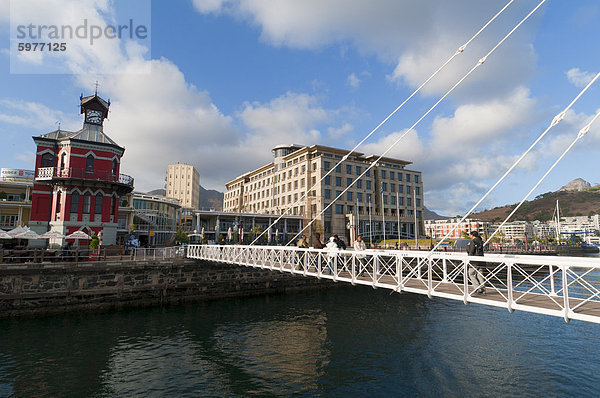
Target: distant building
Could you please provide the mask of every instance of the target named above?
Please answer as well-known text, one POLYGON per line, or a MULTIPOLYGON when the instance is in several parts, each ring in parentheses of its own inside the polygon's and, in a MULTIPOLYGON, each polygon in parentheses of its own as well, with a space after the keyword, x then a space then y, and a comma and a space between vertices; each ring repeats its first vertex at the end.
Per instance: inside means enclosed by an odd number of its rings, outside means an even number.
POLYGON ((117 242, 120 244, 125 244, 131 236, 135 237, 142 245, 155 246, 159 246, 171 243, 177 229, 178 217, 181 206, 178 200, 159 195, 152 195, 143 193, 133 192, 122 199, 120 204, 118 226, 117 242))
POLYGON ((179 163, 177 164, 168 165, 167 169, 166 184, 166 197, 178 199, 182 207, 188 209, 198 209, 200 200, 200 176, 198 171, 191 165, 179 163))
POLYGON ((421 172, 405 168, 412 162, 384 157, 361 178, 323 214, 319 215, 330 203, 377 159, 376 155, 365 156, 361 153, 317 145, 307 146, 281 145, 273 148, 274 161, 242 175, 226 184, 223 208, 225 212, 238 212, 280 214, 292 205, 290 214, 302 216, 306 223, 315 217, 317 221, 305 235, 318 231, 327 235, 336 234, 346 237, 346 242, 352 241, 357 230, 362 234, 383 237, 383 222, 385 217, 385 229, 387 237, 392 239, 400 235, 408 238, 422 232, 423 194, 423 184, 421 172), (325 176, 333 167, 333 173, 325 176), (415 229, 415 209, 417 222, 415 229))
POLYGON ((195 242, 200 241, 200 236, 203 232, 205 240, 219 243, 221 239, 225 239, 227 243, 250 243, 263 232, 267 231, 260 239, 260 243, 285 243, 302 229, 302 216, 296 215, 285 215, 268 231, 269 227, 279 216, 271 214, 263 214, 228 212, 201 210, 185 210, 182 217, 188 222, 181 227, 188 233, 193 233, 195 242))
POLYGON ((534 227, 533 223, 528 221, 515 221, 508 223, 504 224, 500 230, 500 231, 504 236, 504 238, 511 240, 521 240, 519 241, 531 240, 535 236, 534 227))
MULTIPOLYGON (((119 198, 133 190, 133 178, 120 173, 121 158, 125 150, 103 132, 103 121, 107 117, 110 103, 95 95, 80 98, 80 108, 84 118, 82 130, 74 132, 58 130, 32 138, 37 146, 35 164, 35 181, 33 187, 30 228, 41 235, 51 229, 67 235, 80 230, 92 235, 101 235, 102 244, 116 244, 119 198)), ((30 241, 30 245, 43 245, 46 241, 30 241)), ((56 243, 51 240, 50 244, 62 244, 62 240, 56 243)))
POLYGON ((440 239, 448 235, 448 238, 458 239, 463 238, 463 239, 472 231, 478 231, 483 236, 489 234, 491 229, 491 224, 492 223, 473 219, 466 219, 459 223, 460 218, 451 218, 453 219, 441 220, 425 220, 424 224, 425 226, 425 234, 430 237, 436 239, 440 239))
POLYGON ((1 168, 0 171, 0 228, 6 231, 14 228, 18 226, 28 226, 29 222, 31 206, 31 195, 33 187, 34 172, 29 170, 1 168))

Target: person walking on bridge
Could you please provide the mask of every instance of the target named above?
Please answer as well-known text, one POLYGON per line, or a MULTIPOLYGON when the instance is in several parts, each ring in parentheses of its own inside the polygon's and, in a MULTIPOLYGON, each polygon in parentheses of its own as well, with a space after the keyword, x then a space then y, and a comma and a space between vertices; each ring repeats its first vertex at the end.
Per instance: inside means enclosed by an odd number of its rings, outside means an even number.
MULTIPOLYGON (((468 270, 468 276, 471 283, 476 291, 477 294, 486 294, 485 285, 485 279, 482 273, 485 263, 483 262, 471 260, 468 270)), ((470 231, 471 240, 467 243, 467 252, 469 256, 484 256, 483 242, 478 232, 476 231, 470 231)))

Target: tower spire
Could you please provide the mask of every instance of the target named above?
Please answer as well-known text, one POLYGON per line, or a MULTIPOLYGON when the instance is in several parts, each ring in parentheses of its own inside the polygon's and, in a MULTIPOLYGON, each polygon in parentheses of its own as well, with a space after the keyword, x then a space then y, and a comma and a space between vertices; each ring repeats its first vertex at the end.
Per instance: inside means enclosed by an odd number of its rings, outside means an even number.
POLYGON ((98 86, 99 84, 97 80, 96 79, 95 86, 95 95, 99 94, 98 93, 98 86))

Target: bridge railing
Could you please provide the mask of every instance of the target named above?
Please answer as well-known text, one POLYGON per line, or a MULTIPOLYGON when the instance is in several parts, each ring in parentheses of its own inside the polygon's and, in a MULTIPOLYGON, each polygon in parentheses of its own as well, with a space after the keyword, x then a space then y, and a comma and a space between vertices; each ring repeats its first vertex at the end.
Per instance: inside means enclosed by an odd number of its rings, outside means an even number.
POLYGON ((563 317, 566 321, 576 319, 600 323, 600 260, 596 258, 487 254, 482 257, 470 257, 463 253, 390 250, 367 250, 363 251, 345 250, 334 251, 277 246, 199 245, 189 245, 187 257, 261 268, 382 288, 424 294, 430 297, 443 297, 462 301, 466 304, 471 302, 503 307, 510 311, 521 310, 563 317), (485 286, 485 295, 477 292, 485 286))

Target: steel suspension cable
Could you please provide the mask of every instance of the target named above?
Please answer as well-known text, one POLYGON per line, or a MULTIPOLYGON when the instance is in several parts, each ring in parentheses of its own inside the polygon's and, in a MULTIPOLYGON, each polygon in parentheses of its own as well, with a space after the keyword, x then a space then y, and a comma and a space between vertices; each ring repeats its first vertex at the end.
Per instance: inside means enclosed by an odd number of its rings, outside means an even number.
POLYGON ((499 46, 503 43, 526 21, 548 0, 543 0, 528 14, 510 31, 483 57, 450 89, 424 114, 392 144, 375 160, 366 168, 364 172, 355 179, 328 205, 316 216, 299 232, 285 245, 287 246, 299 236, 320 216, 326 211, 339 199, 361 178, 368 172, 388 153, 411 131, 427 116, 448 96, 469 76, 480 66, 486 61, 488 57, 494 53, 499 46))
POLYGON ((458 223, 455 223, 454 227, 448 231, 444 237, 429 251, 433 253, 445 240, 451 236, 455 230, 459 228, 459 226, 498 186, 517 166, 546 135, 552 128, 561 122, 566 114, 582 96, 600 77, 600 73, 598 73, 578 94, 569 104, 566 108, 557 114, 553 119, 549 125, 530 146, 510 167, 500 178, 482 197, 478 202, 473 205, 469 211, 462 217, 458 223))
MULTIPOLYGON (((496 19, 516 0, 509 0, 504 7, 500 10, 466 42, 456 50, 454 54, 447 60, 434 72, 396 108, 368 134, 320 179, 319 182, 321 182, 334 171, 336 167, 340 165, 368 139, 376 132, 409 101, 418 93, 453 60, 457 56, 463 53, 467 46, 474 40, 496 19)), ((250 245, 254 244, 258 240, 285 215, 295 206, 302 202, 308 194, 304 192, 299 199, 287 207, 283 213, 264 231, 250 243, 250 245)))
POLYGON ((583 138, 588 132, 592 124, 597 120, 600 115, 600 111, 598 111, 591 121, 584 126, 579 132, 575 138, 549 169, 547 171, 523 198, 520 202, 497 228, 492 234, 486 241, 484 245, 489 243, 490 241, 501 229, 516 212, 538 187, 545 179, 556 166, 560 162, 579 140, 583 138))

